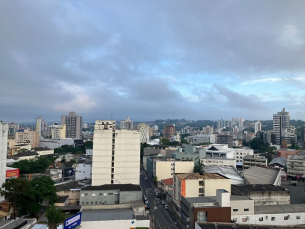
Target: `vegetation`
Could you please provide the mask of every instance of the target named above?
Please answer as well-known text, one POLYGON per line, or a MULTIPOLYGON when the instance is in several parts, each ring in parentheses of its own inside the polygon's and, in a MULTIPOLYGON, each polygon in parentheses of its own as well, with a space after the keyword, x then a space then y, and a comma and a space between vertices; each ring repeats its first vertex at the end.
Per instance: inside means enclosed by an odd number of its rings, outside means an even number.
POLYGON ((12 167, 14 168, 18 168, 20 169, 20 173, 24 174, 25 173, 40 173, 44 172, 54 161, 56 159, 52 156, 46 157, 48 156, 41 156, 36 159, 24 160, 22 160, 13 164, 12 167))
POLYGON ((144 152, 144 148, 148 147, 149 146, 146 142, 144 143, 139 143, 141 144, 140 147, 140 160, 143 161, 144 152))
POLYGON ((45 215, 48 221, 48 227, 51 229, 56 229, 60 224, 64 222, 65 218, 65 216, 61 209, 53 205, 52 205, 47 208, 46 213, 45 215))
POLYGON ((65 154, 69 153, 76 154, 81 154, 85 153, 85 149, 80 147, 74 147, 71 145, 64 145, 58 148, 55 148, 54 151, 55 154, 65 154))
POLYGON ((204 172, 203 170, 203 166, 204 166, 202 162, 199 160, 195 163, 193 171, 195 173, 200 173, 202 176, 204 172))
POLYGON ((30 214, 32 216, 36 216, 41 208, 41 203, 45 200, 49 201, 52 205, 57 199, 56 190, 54 186, 54 183, 50 177, 47 176, 35 177, 32 181, 21 178, 13 178, 5 182, 0 189, 0 195, 8 199, 13 209, 13 219, 20 215, 30 214))
POLYGON ((179 142, 176 141, 172 142, 168 139, 167 138, 163 138, 160 140, 160 144, 163 145, 175 146, 179 145, 179 142))
POLYGON ((155 177, 157 176, 153 177, 153 182, 156 187, 157 187, 157 177, 155 177))
POLYGON ((85 148, 88 149, 93 149, 93 141, 89 141, 85 142, 85 148))

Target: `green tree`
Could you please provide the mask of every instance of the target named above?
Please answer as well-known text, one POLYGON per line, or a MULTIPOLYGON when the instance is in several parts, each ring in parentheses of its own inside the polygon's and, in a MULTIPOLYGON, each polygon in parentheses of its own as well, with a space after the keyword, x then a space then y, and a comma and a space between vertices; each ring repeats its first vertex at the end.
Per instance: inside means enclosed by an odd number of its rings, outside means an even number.
POLYGON ((140 147, 140 160, 143 161, 144 152, 144 148, 145 148, 149 146, 146 142, 142 143, 139 144, 141 144, 140 147))
POLYGON ((54 151, 55 154, 60 154, 65 153, 65 149, 60 147, 59 148, 55 148, 54 151))
POLYGON ((65 156, 64 156, 61 161, 61 163, 65 163, 66 161, 65 156))
POLYGON ((45 215, 48 221, 48 227, 51 229, 56 229, 60 224, 64 222, 65 218, 65 216, 61 209, 53 205, 52 205, 47 208, 45 215))
POLYGON ((195 163, 193 171, 195 173, 200 173, 202 176, 204 172, 203 170, 203 166, 204 166, 202 162, 199 160, 195 163))
POLYGON ((25 179, 19 178, 13 178, 6 181, 6 182, 2 184, 2 188, 0 188, 0 192, 1 196, 4 196, 10 203, 13 209, 13 218, 15 219, 18 215, 19 211, 22 207, 22 204, 23 200, 28 200, 28 192, 31 188, 30 182, 25 179))
POLYGON ((264 152, 266 150, 267 146, 263 141, 262 139, 255 137, 257 138, 255 138, 250 142, 250 146, 253 150, 261 152, 264 152))
POLYGON ((71 159, 70 162, 74 164, 77 162, 73 159, 71 159))
POLYGON ((163 145, 170 145, 170 140, 166 138, 162 138, 160 141, 160 144, 163 145))
POLYGON ((86 149, 93 149, 93 141, 86 141, 88 142, 84 142, 86 143, 84 144, 86 149))
POLYGON ((157 176, 153 177, 153 182, 156 187, 157 187, 157 177, 155 177, 157 176))
POLYGON ((75 153, 78 154, 82 154, 86 152, 86 150, 85 149, 80 147, 76 147, 75 149, 75 153))

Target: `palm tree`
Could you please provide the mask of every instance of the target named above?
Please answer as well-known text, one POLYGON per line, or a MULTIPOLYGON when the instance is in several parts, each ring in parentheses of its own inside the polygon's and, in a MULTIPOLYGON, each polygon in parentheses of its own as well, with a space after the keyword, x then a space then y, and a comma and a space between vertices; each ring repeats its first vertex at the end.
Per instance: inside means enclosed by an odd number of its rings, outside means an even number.
POLYGON ((48 221, 48 225, 49 229, 55 229, 65 220, 65 216, 61 209, 53 205, 47 208, 45 215, 48 221))

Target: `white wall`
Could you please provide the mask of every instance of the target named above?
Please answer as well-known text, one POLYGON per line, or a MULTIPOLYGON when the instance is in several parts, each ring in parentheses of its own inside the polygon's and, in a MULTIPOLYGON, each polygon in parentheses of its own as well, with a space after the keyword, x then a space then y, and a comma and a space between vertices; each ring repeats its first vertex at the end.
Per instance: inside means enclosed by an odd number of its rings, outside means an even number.
POLYGON ((84 229, 103 228, 112 228, 127 229, 139 227, 145 227, 150 228, 150 221, 148 220, 139 220, 132 219, 128 220, 118 220, 100 221, 82 221, 81 224, 81 228, 84 229))
MULTIPOLYGON (((6 176, 6 166, 7 152, 7 148, 8 130, 8 124, 5 124, 0 121, 0 187, 5 182, 6 176)), ((4 197, 0 196, 0 201, 4 200, 4 197)))
POLYGON ((78 164, 75 170, 75 180, 90 179, 92 178, 92 165, 90 164, 78 164))
POLYGON ((207 196, 216 196, 216 190, 219 189, 223 189, 231 193, 231 180, 229 179, 205 179, 204 186, 204 195, 207 196))

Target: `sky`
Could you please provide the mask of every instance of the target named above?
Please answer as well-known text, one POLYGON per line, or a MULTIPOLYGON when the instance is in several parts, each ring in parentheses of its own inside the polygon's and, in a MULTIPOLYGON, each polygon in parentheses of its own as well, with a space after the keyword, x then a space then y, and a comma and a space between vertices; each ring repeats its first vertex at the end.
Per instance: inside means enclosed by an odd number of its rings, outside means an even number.
POLYGON ((291 119, 305 120, 305 16, 304 12, 305 1, 281 1, 259 0, 255 1, 207 0, 112 0, 87 1, 71 0, 58 1, 50 0, 0 1, 0 120, 7 122, 17 122, 34 121, 39 116, 46 120, 59 121, 61 116, 73 111, 82 116, 85 122, 92 122, 98 119, 112 119, 120 120, 129 116, 134 121, 146 121, 158 119, 203 119, 214 120, 242 117, 246 120, 269 120, 284 107, 290 112, 291 119))

